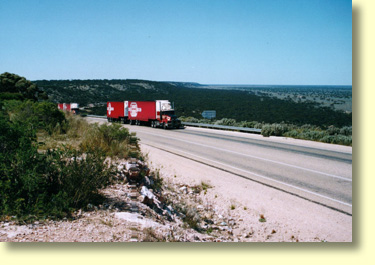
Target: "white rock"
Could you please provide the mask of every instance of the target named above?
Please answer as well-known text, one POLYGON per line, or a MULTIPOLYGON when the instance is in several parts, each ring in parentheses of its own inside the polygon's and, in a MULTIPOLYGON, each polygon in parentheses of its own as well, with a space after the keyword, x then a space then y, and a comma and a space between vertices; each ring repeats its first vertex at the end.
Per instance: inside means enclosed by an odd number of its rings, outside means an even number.
POLYGON ((141 193, 142 196, 148 197, 148 199, 153 200, 155 196, 146 186, 143 186, 140 193, 141 193))
POLYGON ((143 228, 148 227, 161 227, 162 225, 153 221, 153 220, 145 218, 141 215, 137 213, 123 212, 118 212, 116 213, 115 214, 115 218, 116 218, 127 221, 135 225, 141 225, 143 228))
POLYGON ((187 193, 187 188, 188 187, 184 186, 180 188, 179 191, 184 192, 182 193, 187 193))

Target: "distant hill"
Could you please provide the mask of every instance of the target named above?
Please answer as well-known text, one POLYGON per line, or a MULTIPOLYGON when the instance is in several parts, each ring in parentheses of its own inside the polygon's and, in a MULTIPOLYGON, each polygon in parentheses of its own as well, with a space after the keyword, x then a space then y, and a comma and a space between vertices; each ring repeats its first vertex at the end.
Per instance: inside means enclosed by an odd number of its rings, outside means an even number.
POLYGON ((340 126, 352 126, 352 117, 351 113, 338 112, 328 107, 321 107, 318 103, 307 102, 297 103, 291 100, 280 99, 273 97, 257 95, 248 91, 236 90, 213 89, 201 84, 189 82, 161 82, 132 79, 124 80, 42 80, 34 81, 40 89, 44 90, 53 102, 78 102, 82 107, 93 103, 96 107, 95 113, 105 115, 106 111, 105 102, 110 101, 167 99, 175 103, 176 112, 178 116, 191 116, 197 118, 202 118, 201 113, 205 110, 216 110, 217 119, 230 118, 240 121, 255 121, 269 123, 277 123, 284 122, 298 125, 309 124, 325 127, 331 125, 340 126))

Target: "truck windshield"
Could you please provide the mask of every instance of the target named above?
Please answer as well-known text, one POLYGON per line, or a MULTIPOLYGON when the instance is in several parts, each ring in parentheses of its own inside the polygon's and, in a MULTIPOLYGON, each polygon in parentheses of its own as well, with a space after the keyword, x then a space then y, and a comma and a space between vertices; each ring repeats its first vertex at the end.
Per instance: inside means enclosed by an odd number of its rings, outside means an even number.
POLYGON ((162 113, 163 115, 167 115, 173 117, 171 116, 175 116, 175 111, 173 110, 169 111, 163 111, 162 113))

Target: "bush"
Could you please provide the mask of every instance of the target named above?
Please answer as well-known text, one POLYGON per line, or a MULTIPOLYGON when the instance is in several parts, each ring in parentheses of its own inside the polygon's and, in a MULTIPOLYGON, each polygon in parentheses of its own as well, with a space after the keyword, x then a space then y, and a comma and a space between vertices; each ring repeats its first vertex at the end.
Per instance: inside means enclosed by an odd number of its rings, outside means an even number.
POLYGON ((50 150, 45 155, 45 176, 48 180, 49 190, 54 190, 53 194, 67 194, 65 199, 68 203, 69 207, 76 208, 81 208, 86 207, 88 203, 92 203, 97 198, 99 189, 103 188, 109 184, 110 184, 112 177, 115 173, 115 167, 105 161, 106 158, 104 154, 95 150, 91 150, 84 153, 80 151, 64 148, 65 149, 50 150))
POLYGON ((334 144, 348 145, 348 146, 352 145, 352 136, 336 135, 327 135, 320 139, 321 143, 322 142, 334 144))
POLYGON ((25 99, 31 99, 35 101, 38 99, 39 95, 43 94, 43 98, 45 98, 45 96, 43 92, 38 89, 37 85, 31 82, 25 78, 11 73, 6 72, 0 75, 0 93, 12 93, 21 95, 21 97, 17 96, 18 98, 25 99))
POLYGON ((236 120, 234 119, 222 118, 224 119, 219 120, 215 122, 215 125, 233 126, 237 125, 236 124, 236 120))
POLYGON ((340 134, 340 129, 332 125, 328 127, 326 131, 328 134, 329 135, 336 135, 340 134))
POLYGON ((81 152, 67 149, 48 150, 45 154, 38 154, 35 149, 28 149, 26 152, 23 148, 16 155, 11 166, 6 169, 2 183, 0 187, 2 196, 0 209, 2 214, 15 215, 18 217, 32 216, 36 219, 51 217, 63 217, 68 216, 72 210, 85 207, 89 203, 93 203, 98 197, 98 190, 109 184, 112 176, 115 172, 114 168, 105 163, 105 157, 97 152, 89 152, 84 155, 81 152))
POLYGON ((344 126, 346 127, 342 127, 340 130, 340 134, 343 135, 348 136, 352 136, 352 126, 344 126))
POLYGON ((256 125, 257 127, 259 123, 255 121, 247 122, 249 121, 243 121, 239 123, 239 127, 254 128, 256 128, 256 125))
POLYGON ((184 122, 197 123, 199 122, 199 119, 192 117, 187 117, 181 116, 179 119, 184 122))
POLYGON ((94 203, 98 197, 98 191, 109 183, 115 172, 115 167, 108 164, 104 154, 94 149, 88 149, 84 152, 65 148, 50 150, 39 154, 36 143, 36 129, 27 124, 11 121, 8 114, 0 110, 0 216, 12 215, 21 218, 42 219, 48 217, 60 217, 69 216, 72 210, 84 207, 89 203, 94 203))
POLYGON ((283 123, 281 124, 267 124, 263 125, 261 130, 261 134, 266 137, 273 136, 281 136, 285 133, 290 130, 289 126, 283 123))
POLYGON ((83 119, 79 116, 68 113, 66 115, 66 122, 61 124, 62 128, 62 132, 66 132, 66 133, 69 139, 70 138, 74 139, 83 137, 88 134, 91 129, 93 125, 89 124, 85 119, 83 119))
POLYGON ((301 133, 300 136, 301 139, 317 141, 321 141, 322 138, 326 136, 326 133, 323 131, 318 131, 314 130, 316 131, 306 131, 301 133))
POLYGON ((6 102, 5 107, 6 111, 11 114, 11 120, 18 123, 22 124, 26 124, 34 129, 38 129, 45 130, 48 134, 52 134, 56 126, 61 126, 62 123, 65 122, 65 118, 64 113, 60 111, 54 103, 48 102, 36 102, 28 100, 22 102, 20 101, 12 100, 6 102))
POLYGON ((120 124, 112 123, 111 125, 103 124, 101 125, 93 124, 91 128, 84 137, 84 138, 80 146, 84 151, 87 150, 99 149, 106 155, 111 157, 126 158, 129 156, 130 150, 129 144, 131 141, 138 148, 138 142, 137 138, 131 137, 127 128, 121 126, 120 124))
POLYGON ((23 100, 24 98, 22 94, 21 93, 17 93, 3 92, 4 93, 0 93, 0 100, 23 100))

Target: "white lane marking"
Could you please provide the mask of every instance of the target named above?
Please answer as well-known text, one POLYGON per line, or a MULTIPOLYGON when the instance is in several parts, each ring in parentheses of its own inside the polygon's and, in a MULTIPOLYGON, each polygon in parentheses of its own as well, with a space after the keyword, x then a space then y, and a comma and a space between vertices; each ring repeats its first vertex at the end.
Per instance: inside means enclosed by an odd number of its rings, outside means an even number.
MULTIPOLYGON (((324 175, 342 180, 350 182, 352 182, 352 179, 347 178, 323 172, 310 169, 289 164, 282 162, 277 161, 264 158, 246 154, 241 153, 224 149, 202 144, 197 143, 185 140, 178 139, 174 138, 174 140, 176 140, 187 143, 209 148, 214 149, 225 152, 233 153, 234 154, 252 158, 281 165, 290 167, 323 175, 324 175)), ((167 138, 171 138, 143 131, 139 132, 159 137, 167 138)))
MULTIPOLYGON (((213 160, 206 158, 193 154, 179 150, 174 148, 168 147, 168 149, 172 149, 178 152, 182 153, 202 159, 208 161, 227 167, 253 175, 270 181, 278 183, 291 188, 317 196, 326 199, 342 204, 347 206, 352 207, 352 204, 350 204, 334 199, 330 197, 325 196, 299 187, 280 181, 258 174, 257 173, 245 170, 226 164, 213 160)), ((149 146, 156 148, 158 148, 157 147, 150 145, 149 146)))

